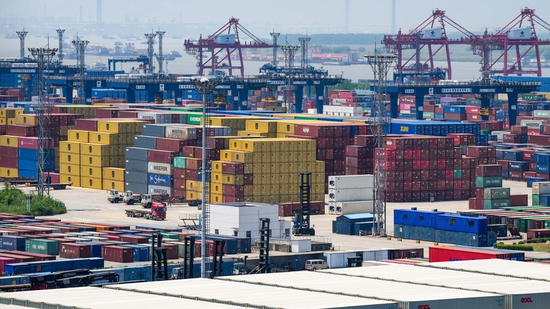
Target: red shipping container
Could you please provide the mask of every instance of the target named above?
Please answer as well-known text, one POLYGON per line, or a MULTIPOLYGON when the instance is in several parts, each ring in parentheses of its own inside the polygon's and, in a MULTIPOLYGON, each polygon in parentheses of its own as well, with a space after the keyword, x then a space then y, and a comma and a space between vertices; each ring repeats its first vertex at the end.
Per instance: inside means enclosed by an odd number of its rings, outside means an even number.
POLYGON ((10 264, 17 263, 16 260, 17 259, 6 257, 0 257, 0 276, 4 276, 5 270, 5 266, 6 264, 10 264))
POLYGON ((222 173, 225 174, 233 174, 240 175, 244 174, 244 164, 242 163, 227 162, 223 162, 222 165, 222 173))
POLYGON ((479 111, 479 107, 475 106, 466 106, 466 113, 469 114, 473 114, 477 115, 479 111))
POLYGON ((77 119, 75 122, 75 129, 78 130, 93 131, 97 131, 97 121, 102 119, 77 119))
POLYGON ((186 180, 183 178, 174 178, 174 182, 173 186, 174 190, 178 189, 179 190, 185 190, 185 188, 186 180))
POLYGON ((91 246, 89 245, 78 243, 61 243, 60 246, 59 255, 63 258, 87 258, 91 257, 91 246))
POLYGON ((134 261, 133 256, 133 248, 118 246, 103 246, 102 249, 102 256, 106 261, 110 261, 122 263, 130 263, 134 261))
POLYGON ((166 251, 167 259, 178 259, 178 244, 164 243, 162 245, 164 248, 165 246, 167 250, 166 251))
POLYGON ((37 134, 37 126, 21 125, 8 125, 7 128, 7 135, 10 135, 24 137, 30 136, 29 137, 38 135, 37 134))
POLYGON ((148 239, 147 237, 131 235, 120 235, 120 241, 127 242, 134 244, 141 244, 148 243, 148 239))
POLYGON ((187 145, 187 141, 185 140, 176 139, 172 138, 157 138, 156 141, 156 149, 177 152, 181 152, 182 148, 187 145))
POLYGON ((529 135, 528 138, 528 143, 536 144, 541 145, 550 145, 550 135, 529 135))
POLYGON ((446 247, 441 246, 437 247, 429 247, 429 262, 443 262, 454 261, 469 260, 492 259, 505 259, 510 260, 510 255, 502 253, 496 252, 477 250, 473 249, 469 249, 454 247, 446 247))
POLYGON ((514 207, 515 206, 528 206, 528 195, 526 194, 514 194, 510 195, 510 206, 514 207))
POLYGON ((223 185, 222 187, 223 195, 225 195, 237 197, 243 197, 244 199, 244 186, 230 185, 223 185))
POLYGON ((106 235, 102 236, 109 239, 109 240, 116 241, 120 240, 120 236, 114 235, 112 235, 108 234, 110 235, 106 235))
POLYGON ((529 229, 527 232, 527 239, 540 238, 545 238, 550 237, 550 229, 529 229))
POLYGON ((477 166, 476 171, 476 176, 481 177, 502 177, 502 166, 497 164, 493 164, 491 165, 481 165, 477 166))
POLYGON ((191 158, 186 158, 186 169, 189 170, 198 170, 202 165, 202 161, 201 159, 191 158))
POLYGON ((185 169, 181 168, 174 168, 173 170, 173 174, 174 180, 179 179, 185 179, 185 169))
MULTIPOLYGON (((193 170, 187 169, 185 173, 185 179, 190 180, 198 180, 198 172, 197 170, 193 170)), ((194 188, 187 188, 188 190, 192 190, 194 188)))
MULTIPOLYGON (((18 158, 18 148, 16 147, 14 147, 0 146, 0 153, 2 157, 7 158, 18 158)), ((0 161, 0 166, 5 166, 1 163, 4 163, 0 161)))
POLYGON ((16 263, 23 263, 36 261, 34 257, 28 256, 19 255, 13 254, 4 253, 0 253, 0 258, 7 258, 14 259, 16 263))
POLYGON ((95 109, 95 115, 94 113, 95 118, 117 118, 119 109, 117 108, 99 108, 95 109))
POLYGON ((181 153, 177 152, 169 151, 162 150, 148 149, 148 153, 147 160, 150 162, 157 162, 161 163, 172 164, 173 158, 179 155, 181 153))

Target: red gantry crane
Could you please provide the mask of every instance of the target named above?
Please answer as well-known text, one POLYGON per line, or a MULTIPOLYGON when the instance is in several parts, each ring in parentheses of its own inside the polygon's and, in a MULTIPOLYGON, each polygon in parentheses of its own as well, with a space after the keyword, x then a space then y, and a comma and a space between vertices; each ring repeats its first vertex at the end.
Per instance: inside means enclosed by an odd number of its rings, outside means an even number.
POLYGON ((477 37, 472 43, 472 48, 475 54, 479 54, 482 58, 481 60, 483 77, 487 79, 490 75, 497 74, 509 75, 514 74, 520 75, 527 74, 535 74, 538 76, 542 76, 541 64, 539 46, 544 45, 550 45, 550 40, 538 40, 535 26, 538 25, 550 32, 550 25, 535 14, 535 9, 524 8, 518 16, 501 29, 494 34, 488 34, 486 30, 483 35, 477 37), (533 63, 534 67, 522 68, 522 60, 529 58, 533 50, 535 54, 533 63), (501 53, 493 59, 493 52, 501 53), (501 69, 496 68, 499 63, 503 65, 501 69))
POLYGON ((272 48, 273 46, 264 42, 257 37, 241 25, 239 23, 239 19, 235 18, 231 18, 228 22, 213 34, 205 38, 200 37, 199 40, 185 40, 184 45, 188 54, 197 55, 199 71, 198 75, 204 75, 205 69, 209 69, 211 75, 215 75, 215 70, 228 70, 229 75, 233 75, 233 70, 239 70, 241 76, 244 76, 244 65, 242 53, 242 48, 272 48), (249 37, 253 41, 241 43, 241 33, 249 37))
POLYGON ((458 24, 446 16, 444 10, 435 9, 430 16, 419 25, 408 33, 404 35, 400 29, 397 35, 385 35, 383 41, 388 52, 396 54, 397 58, 396 73, 427 72, 436 70, 434 63, 434 57, 439 54, 444 54, 445 60, 447 64, 447 68, 439 68, 447 73, 447 78, 452 80, 452 71, 449 45, 461 44, 468 45, 474 40, 475 35, 458 24), (461 39, 448 39, 446 25, 453 28, 462 34, 461 39), (414 50, 413 54, 408 59, 404 59, 403 50, 414 50), (422 62, 420 58, 423 50, 427 50, 428 58, 422 62))

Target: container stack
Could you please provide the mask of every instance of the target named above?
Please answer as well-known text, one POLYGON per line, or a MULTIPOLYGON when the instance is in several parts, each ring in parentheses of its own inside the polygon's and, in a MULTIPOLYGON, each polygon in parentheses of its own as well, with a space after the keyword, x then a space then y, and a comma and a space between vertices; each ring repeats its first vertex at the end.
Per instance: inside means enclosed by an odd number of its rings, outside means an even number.
MULTIPOLYGON (((38 161, 40 160, 39 151, 39 143, 37 137, 18 137, 18 143, 19 147, 18 152, 18 173, 19 177, 31 178, 38 179, 38 161)), ((48 139, 44 144, 44 150, 42 159, 45 164, 45 171, 54 171, 55 167, 54 164, 54 148, 52 140, 48 139)))
MULTIPOLYGON (((60 178, 64 181, 72 181, 73 185, 87 188, 98 189, 110 189, 114 187, 121 187, 120 183, 115 184, 106 182, 107 187, 104 188, 103 169, 107 167, 113 167, 120 168, 125 166, 125 148, 133 143, 134 136, 142 132, 143 121, 138 120, 120 119, 102 120, 104 119, 81 119, 76 121, 76 129, 68 132, 68 141, 60 143, 60 178)), ((120 174, 117 179, 109 178, 113 180, 120 182, 120 174)))
POLYGON ((354 145, 350 145, 346 146, 345 151, 345 175, 354 175, 373 174, 374 162, 372 154, 374 147, 374 137, 371 135, 356 135, 354 138, 354 145))
POLYGON ((476 169, 476 197, 469 200, 469 209, 496 209, 510 206, 510 188, 502 188, 502 167, 496 163, 492 165, 479 165, 476 169))
MULTIPOLYGON (((25 111, 24 110, 20 108, 3 108, 5 109, 0 109, 0 126, 6 128, 6 125, 10 125, 15 124, 15 121, 16 115, 21 114, 25 111)), ((3 131, 5 132, 0 132, 0 134, 4 134, 7 132, 3 131)))
POLYGON ((18 177, 18 158, 19 154, 18 149, 18 136, 0 135, 0 177, 10 178, 14 177, 18 177))
POLYGON ((328 210, 328 214, 341 215, 363 213, 373 213, 373 190, 374 180, 373 175, 352 175, 348 176, 329 176, 328 186, 329 188, 328 193, 329 199, 328 210))
POLYGON ((419 211, 415 208, 411 208, 411 210, 399 209, 394 210, 394 236, 398 238, 438 242, 480 247, 492 246, 496 241, 496 233, 488 231, 487 217, 481 216, 464 216, 460 214, 444 213, 436 210, 430 211, 419 211))
POLYGON ((547 182, 536 182, 532 184, 532 205, 535 206, 550 206, 550 181, 545 181, 547 182))
POLYGON ((381 156, 386 161, 383 167, 387 172, 387 201, 395 202, 428 201, 433 200, 438 201, 467 199, 475 194, 474 181, 471 171, 470 160, 462 158, 461 149, 454 146, 454 139, 445 137, 412 136, 396 137, 386 137, 386 148, 382 151, 376 151, 374 156, 381 156))
MULTIPOLYGON (((211 177, 211 190, 215 190, 219 201, 221 192, 221 200, 232 200, 244 195, 244 201, 249 202, 272 203, 281 203, 299 200, 300 172, 312 172, 312 200, 323 200, 324 194, 324 162, 315 161, 315 141, 295 138, 264 138, 252 139, 231 139, 229 149, 220 151, 220 161, 212 161, 213 171, 211 177), (225 173, 223 164, 229 162, 238 164, 225 164, 225 173)), ((186 188, 187 192, 192 191, 190 187, 194 183, 189 183, 186 188)), ((200 181, 193 185, 200 191, 200 181)), ((189 161, 186 160, 187 169, 186 174, 190 170, 189 161)), ((197 191, 197 195, 201 192, 197 191)))

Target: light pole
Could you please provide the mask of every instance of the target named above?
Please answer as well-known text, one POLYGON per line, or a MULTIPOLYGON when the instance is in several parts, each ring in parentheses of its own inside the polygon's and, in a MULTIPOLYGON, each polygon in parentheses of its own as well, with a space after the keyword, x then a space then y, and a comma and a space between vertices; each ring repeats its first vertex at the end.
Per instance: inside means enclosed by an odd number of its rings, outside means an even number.
POLYGON ((201 205, 202 209, 201 228, 201 278, 207 278, 206 269, 206 249, 207 217, 209 215, 206 208, 207 203, 206 198, 207 193, 206 188, 207 174, 206 163, 207 159, 206 154, 206 125, 207 121, 206 116, 206 95, 212 93, 219 81, 202 76, 204 77, 200 77, 192 78, 191 81, 197 91, 202 93, 203 97, 202 128, 202 194, 201 205))

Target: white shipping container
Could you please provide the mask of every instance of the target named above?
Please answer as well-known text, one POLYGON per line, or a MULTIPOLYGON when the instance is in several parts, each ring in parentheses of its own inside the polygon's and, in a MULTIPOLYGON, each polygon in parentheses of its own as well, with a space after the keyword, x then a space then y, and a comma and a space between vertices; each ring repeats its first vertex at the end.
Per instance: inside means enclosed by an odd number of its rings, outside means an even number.
POLYGON ((172 165, 170 164, 155 162, 148 162, 148 172, 151 173, 163 175, 172 175, 173 170, 172 169, 172 165))
POLYGON ((150 185, 149 184, 148 189, 149 194, 154 195, 165 195, 172 196, 172 188, 170 187, 162 186, 150 185))
POLYGON ((171 123, 171 115, 169 114, 160 113, 152 112, 142 112, 138 113, 138 118, 147 119, 154 119, 156 124, 171 123))
POLYGON ((373 200, 373 188, 360 188, 358 189, 329 189, 329 201, 332 202, 360 201, 373 200))
POLYGON ((548 121, 540 120, 521 120, 520 124, 522 125, 520 126, 526 126, 531 130, 540 130, 540 127, 546 125, 548 125, 548 121))
POLYGON ((430 28, 432 29, 428 29, 422 30, 422 39, 441 39, 442 37, 442 29, 440 28, 430 28))
POLYGON ((362 213, 373 213, 374 209, 374 201, 361 201, 339 202, 334 202, 335 206, 335 211, 337 215, 355 214, 362 213))
POLYGON ((532 194, 541 195, 543 195, 550 194, 550 181, 546 181, 548 182, 536 182, 532 184, 532 194))
POLYGON ((530 39, 532 34, 532 29, 530 28, 520 28, 518 29, 514 29, 508 32, 507 37, 511 40, 530 39))
POLYGON ((173 125, 175 126, 167 126, 165 129, 165 136, 169 138, 174 138, 187 140, 192 139, 196 139, 197 137, 197 132, 196 128, 183 126, 173 125))
POLYGON ((368 188, 373 188, 374 176, 372 175, 347 175, 343 176, 329 176, 328 181, 328 189, 345 189, 368 188))
POLYGON ((217 36, 215 39, 215 43, 220 44, 233 44, 236 42, 236 38, 235 34, 224 34, 217 36))
POLYGON ((502 141, 504 137, 505 134, 510 134, 510 132, 502 131, 493 131, 492 130, 491 135, 493 135, 497 136, 497 141, 502 141))

